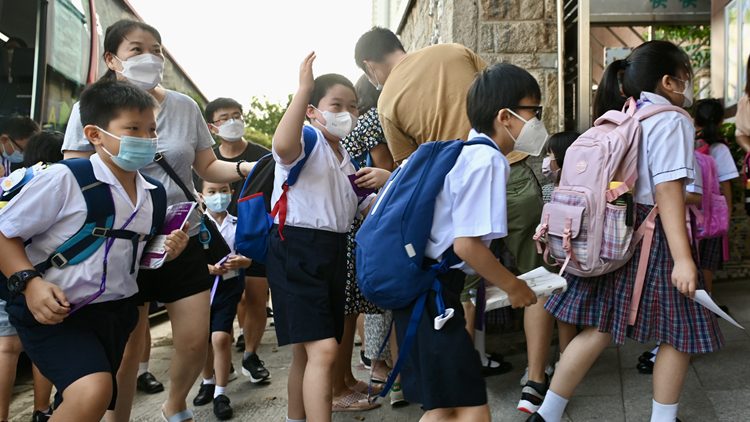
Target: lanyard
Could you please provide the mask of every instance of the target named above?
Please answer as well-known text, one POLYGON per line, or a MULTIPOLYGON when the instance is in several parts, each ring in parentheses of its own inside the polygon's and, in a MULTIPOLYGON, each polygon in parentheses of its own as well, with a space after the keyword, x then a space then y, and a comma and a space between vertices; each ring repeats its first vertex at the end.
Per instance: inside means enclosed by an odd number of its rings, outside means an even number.
MULTIPOLYGON (((98 292, 86 299, 82 302, 73 306, 73 308, 67 314, 71 314, 80 309, 102 295, 105 290, 106 283, 108 256, 111 247, 114 242, 115 238, 109 238, 105 240, 105 250, 103 264, 103 271, 100 286, 98 292)), ((130 224, 140 210, 136 209, 119 230, 123 230, 130 224)), ((112 216, 115 221, 116 214, 112 216)), ((132 254, 136 254, 135 249, 132 254)), ((137 248, 137 245, 133 246, 137 248)))
MULTIPOLYGON (((215 293, 216 293, 219 282, 221 280, 222 276, 218 275, 216 275, 214 281, 210 294, 210 303, 212 304, 214 299, 215 293)), ((222 259, 218 264, 217 262, 217 266, 219 266, 226 262, 230 256, 231 255, 228 255, 222 259)))

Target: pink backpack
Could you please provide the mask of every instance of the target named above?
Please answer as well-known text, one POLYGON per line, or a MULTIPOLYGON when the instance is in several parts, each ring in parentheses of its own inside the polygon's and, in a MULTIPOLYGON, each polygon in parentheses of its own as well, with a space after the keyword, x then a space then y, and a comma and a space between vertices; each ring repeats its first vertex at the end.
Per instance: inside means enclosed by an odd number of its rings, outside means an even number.
POLYGON ((642 136, 641 121, 664 111, 676 111, 690 117, 682 108, 670 105, 654 104, 639 110, 635 99, 629 98, 622 111, 609 111, 595 121, 594 126, 581 135, 567 150, 559 186, 552 194, 551 202, 544 206, 540 230, 534 235, 540 255, 543 251, 539 240, 546 237, 547 245, 544 254, 545 261, 551 256, 562 266, 560 274, 566 271, 571 274, 584 277, 592 277, 611 272, 625 265, 632 256, 636 245, 645 234, 647 242, 651 239, 653 224, 658 208, 654 210, 638 231, 633 230, 635 209, 631 193, 638 176, 637 168, 639 148, 642 136), (614 189, 609 189, 612 181, 623 182, 614 189))
POLYGON ((729 210, 725 197, 721 194, 716 161, 710 154, 708 144, 694 151, 696 160, 701 169, 703 191, 701 205, 692 205, 688 207, 693 217, 695 224, 695 231, 694 235, 697 240, 723 237, 727 233, 729 225, 729 210))

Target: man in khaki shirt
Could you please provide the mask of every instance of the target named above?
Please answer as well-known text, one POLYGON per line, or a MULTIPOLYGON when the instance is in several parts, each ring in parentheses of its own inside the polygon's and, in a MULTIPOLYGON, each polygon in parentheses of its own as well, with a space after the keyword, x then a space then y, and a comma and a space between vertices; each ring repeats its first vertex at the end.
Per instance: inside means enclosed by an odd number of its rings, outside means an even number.
MULTIPOLYGON (((361 36, 355 48, 355 61, 368 77, 371 83, 382 90, 378 103, 378 110, 386 141, 395 161, 399 163, 410 156, 422 144, 427 142, 460 139, 467 140, 471 127, 466 110, 467 92, 477 73, 485 69, 488 65, 470 49, 460 44, 438 44, 407 54, 398 38, 390 30, 375 27, 361 36)), ((507 188, 508 235, 502 240, 516 259, 516 267, 523 273, 541 266, 543 261, 532 238, 540 221, 542 208, 541 189, 533 171, 525 162, 528 155, 512 151, 507 157, 511 167, 507 188)), ((469 277, 461 296, 469 333, 474 336, 474 309, 469 292, 477 288, 481 280, 476 277, 469 277)), ((493 362, 489 372, 500 373, 510 371, 510 364, 504 362, 497 368, 493 362)), ((547 312, 540 304, 526 309, 542 312, 547 312)))

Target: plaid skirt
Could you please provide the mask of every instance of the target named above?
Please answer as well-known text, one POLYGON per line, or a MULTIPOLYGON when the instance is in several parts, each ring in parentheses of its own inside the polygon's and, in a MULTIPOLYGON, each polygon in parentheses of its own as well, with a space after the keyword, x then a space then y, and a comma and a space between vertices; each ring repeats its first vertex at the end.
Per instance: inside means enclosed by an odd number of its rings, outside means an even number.
POLYGON ((713 239, 706 239, 702 240, 698 243, 700 260, 699 263, 699 268, 712 271, 722 270, 723 266, 723 238, 715 238, 713 239))
MULTIPOLYGON (((611 333, 616 344, 624 344, 626 337, 642 342, 654 340, 664 342, 685 353, 706 353, 719 349, 724 341, 714 313, 681 294, 672 284, 671 276, 674 265, 660 218, 657 216, 654 236, 637 317, 633 326, 627 324, 633 288, 635 283, 641 249, 637 248, 629 263, 615 271, 598 277, 586 278, 566 274, 568 291, 551 297, 544 307, 559 320, 577 325, 596 326, 600 332, 611 333)), ((645 219, 652 207, 637 205, 636 226, 645 219)), ((706 289, 702 273, 698 271, 698 289, 706 289)), ((693 249, 694 260, 697 255, 693 249)))

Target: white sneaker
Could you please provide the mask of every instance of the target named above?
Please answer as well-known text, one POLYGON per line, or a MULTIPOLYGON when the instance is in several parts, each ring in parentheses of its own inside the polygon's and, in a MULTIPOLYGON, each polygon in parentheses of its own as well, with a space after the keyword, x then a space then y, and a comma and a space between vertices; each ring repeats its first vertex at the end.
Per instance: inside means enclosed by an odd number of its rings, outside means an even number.
POLYGON ((392 387, 389 394, 390 396, 391 406, 395 407, 399 407, 404 406, 409 404, 404 398, 403 390, 401 389, 399 383, 397 391, 392 387))

